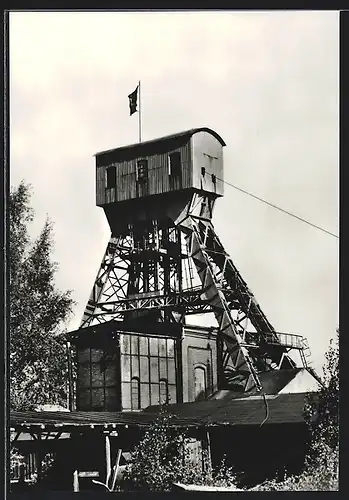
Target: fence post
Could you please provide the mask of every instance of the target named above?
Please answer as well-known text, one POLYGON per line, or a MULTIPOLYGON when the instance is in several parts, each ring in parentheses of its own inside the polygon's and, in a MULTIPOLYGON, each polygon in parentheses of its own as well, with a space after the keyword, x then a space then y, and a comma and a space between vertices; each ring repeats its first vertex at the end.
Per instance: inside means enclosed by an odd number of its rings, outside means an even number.
POLYGON ((203 463, 202 463, 204 471, 207 472, 212 470, 212 463, 211 450, 210 435, 208 430, 204 429, 203 437, 202 441, 202 445, 203 463))
POLYGON ((108 434, 106 434, 105 437, 105 454, 106 474, 106 485, 109 486, 109 482, 111 473, 111 456, 110 439, 108 434))
POLYGON ((117 456, 114 468, 113 475, 111 490, 114 491, 116 483, 120 460, 122 452, 122 448, 118 449, 117 456))
POLYGON ((73 491, 75 492, 79 492, 79 483, 78 472, 76 469, 73 474, 73 491))
POLYGON ((25 482, 25 466, 24 464, 20 464, 19 467, 19 483, 24 484, 25 482))

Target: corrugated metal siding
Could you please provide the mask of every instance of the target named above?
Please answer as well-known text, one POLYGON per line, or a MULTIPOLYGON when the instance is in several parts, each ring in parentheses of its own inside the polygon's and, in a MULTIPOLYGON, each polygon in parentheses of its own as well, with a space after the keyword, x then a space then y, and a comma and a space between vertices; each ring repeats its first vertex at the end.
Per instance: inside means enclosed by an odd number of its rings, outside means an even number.
POLYGON ((101 206, 101 205, 105 204, 105 168, 103 167, 97 167, 96 170, 96 202, 97 206, 101 206))
POLYGON ((148 157, 148 189, 149 195, 155 194, 159 194, 162 192, 166 192, 169 190, 168 171, 168 159, 166 154, 159 154, 152 156, 148 157))
POLYGON ((188 188, 192 187, 192 175, 191 152, 191 146, 190 139, 187 144, 180 150, 182 159, 182 184, 183 188, 188 188))
POLYGON ((124 161, 119 163, 115 163, 116 169, 116 197, 113 201, 124 201, 136 197, 136 162, 133 160, 128 162, 124 161))
POLYGON ((144 157, 138 157, 131 160, 113 163, 107 166, 103 166, 97 167, 96 188, 96 195, 97 205, 102 205, 136 198, 139 196, 137 192, 137 162, 145 158, 148 160, 148 166, 147 195, 155 195, 179 189, 186 189, 192 187, 192 171, 190 157, 190 140, 186 144, 179 148, 173 149, 165 153, 161 153, 144 157), (181 185, 177 182, 172 190, 170 186, 169 165, 169 154, 178 150, 181 155, 181 166, 182 176, 181 185), (107 189, 105 185, 106 168, 116 165, 116 187, 107 189))

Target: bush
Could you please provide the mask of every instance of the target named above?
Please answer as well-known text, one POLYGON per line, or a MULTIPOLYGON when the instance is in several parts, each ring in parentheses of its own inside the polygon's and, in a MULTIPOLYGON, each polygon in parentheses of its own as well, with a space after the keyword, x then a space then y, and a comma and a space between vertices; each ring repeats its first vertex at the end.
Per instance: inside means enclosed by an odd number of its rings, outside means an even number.
POLYGON ((306 420, 309 426, 310 434, 309 452, 306 458, 303 472, 297 476, 285 476, 282 481, 268 481, 254 488, 255 491, 266 491, 270 490, 285 491, 337 491, 339 487, 339 329, 334 343, 331 339, 329 348, 325 356, 326 360, 323 370, 320 389, 315 396, 310 394, 306 398, 304 411, 306 420))
POLYGON ((308 463, 303 472, 297 476, 287 476, 286 474, 282 481, 275 481, 277 480, 268 481, 254 488, 253 491, 333 491, 338 491, 339 487, 338 481, 339 479, 339 472, 338 468, 339 464, 339 449, 337 448, 334 450, 328 447, 324 446, 321 455, 316 466, 308 463))
POLYGON ((16 472, 19 467, 25 463, 24 456, 20 454, 17 448, 11 446, 10 451, 10 478, 13 479, 16 474, 16 472))
POLYGON ((144 437, 135 447, 131 454, 131 465, 126 468, 125 474, 120 486, 121 490, 136 491, 172 491, 174 483, 193 484, 211 486, 234 486, 235 478, 233 471, 222 463, 217 471, 212 468, 207 452, 202 452, 196 461, 189 449, 190 440, 186 433, 175 428, 171 424, 172 416, 161 411, 157 419, 145 433, 144 437))

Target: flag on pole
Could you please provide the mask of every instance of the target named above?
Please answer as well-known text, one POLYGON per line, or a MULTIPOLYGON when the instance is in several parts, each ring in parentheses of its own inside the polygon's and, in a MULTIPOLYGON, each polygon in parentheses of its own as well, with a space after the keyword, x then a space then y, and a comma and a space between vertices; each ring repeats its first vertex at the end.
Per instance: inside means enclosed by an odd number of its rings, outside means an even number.
POLYGON ((137 111, 137 107, 138 91, 139 86, 137 86, 135 90, 130 94, 128 95, 130 112, 130 116, 137 111))

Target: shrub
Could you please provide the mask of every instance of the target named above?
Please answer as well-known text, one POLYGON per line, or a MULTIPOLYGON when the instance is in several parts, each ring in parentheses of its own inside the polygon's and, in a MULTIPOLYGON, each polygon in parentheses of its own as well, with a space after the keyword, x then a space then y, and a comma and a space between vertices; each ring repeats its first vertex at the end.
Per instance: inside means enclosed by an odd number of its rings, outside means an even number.
POLYGON ((285 476, 282 481, 268 481, 254 488, 255 491, 266 491, 270 490, 285 491, 337 491, 339 487, 339 330, 338 328, 335 343, 332 339, 325 356, 326 360, 323 369, 323 375, 318 393, 314 396, 310 393, 306 399, 304 411, 306 420, 309 426, 310 434, 309 452, 306 458, 303 472, 297 476, 285 476))
POLYGON ((235 478, 233 471, 223 463, 216 471, 212 468, 207 451, 202 453, 199 459, 194 459, 188 445, 190 441, 186 432, 177 429, 171 424, 172 416, 162 411, 154 423, 145 433, 143 438, 135 447, 131 454, 131 465, 127 467, 120 489, 131 491, 172 491, 174 483, 193 484, 211 486, 234 486, 235 478))
POLYGON ((338 459, 339 451, 337 447, 335 450, 323 447, 323 453, 319 458, 317 465, 307 465, 302 473, 297 476, 287 476, 286 474, 282 481, 275 481, 277 480, 268 481, 252 489, 255 491, 268 491, 272 490, 277 491, 338 491, 338 480, 339 476, 338 465, 338 459))
POLYGON ((24 459, 23 455, 20 454, 17 448, 11 446, 10 451, 10 478, 13 479, 16 473, 18 467, 24 464, 24 459))

